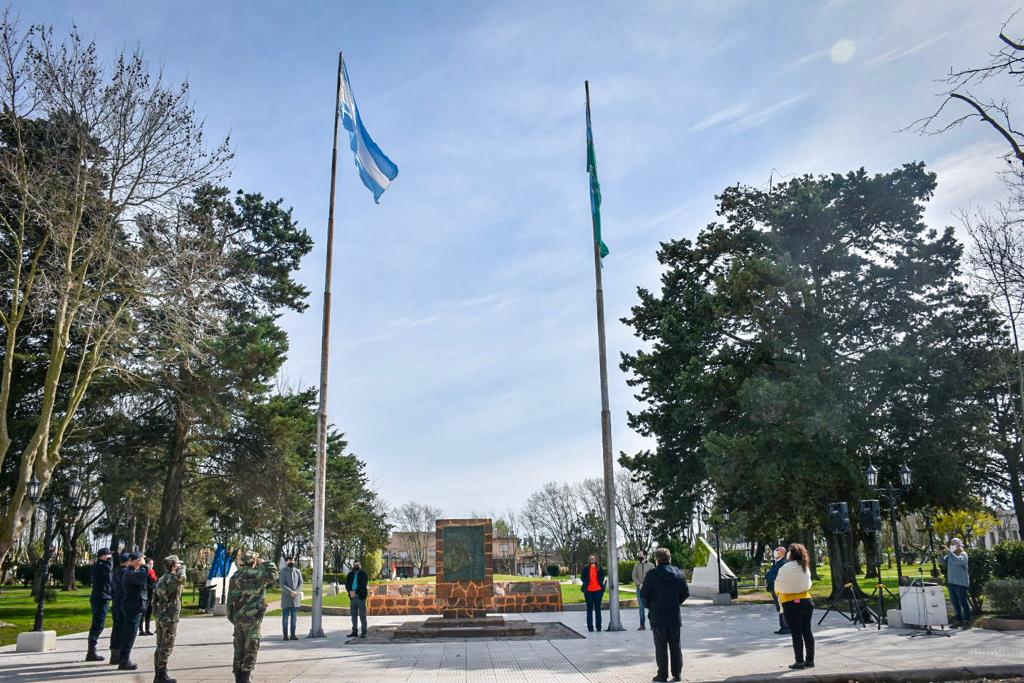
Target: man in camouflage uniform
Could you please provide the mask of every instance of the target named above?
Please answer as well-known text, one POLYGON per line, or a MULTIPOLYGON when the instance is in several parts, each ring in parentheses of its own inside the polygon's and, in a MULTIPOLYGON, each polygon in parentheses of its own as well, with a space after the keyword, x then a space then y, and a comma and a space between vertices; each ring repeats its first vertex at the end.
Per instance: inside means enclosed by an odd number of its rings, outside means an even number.
POLYGON ((175 679, 169 678, 167 674, 167 664, 174 645, 177 627, 180 616, 182 588, 186 579, 186 568, 175 554, 164 559, 166 571, 156 584, 153 593, 154 612, 156 617, 156 648, 154 656, 155 675, 153 683, 176 683, 175 679))
POLYGON ((251 673, 255 666, 256 658, 260 643, 260 628, 266 609, 266 588, 278 581, 279 572, 276 563, 269 561, 259 564, 259 555, 251 550, 241 552, 237 570, 231 577, 227 599, 227 617, 234 626, 234 653, 233 668, 236 683, 250 683, 251 673))

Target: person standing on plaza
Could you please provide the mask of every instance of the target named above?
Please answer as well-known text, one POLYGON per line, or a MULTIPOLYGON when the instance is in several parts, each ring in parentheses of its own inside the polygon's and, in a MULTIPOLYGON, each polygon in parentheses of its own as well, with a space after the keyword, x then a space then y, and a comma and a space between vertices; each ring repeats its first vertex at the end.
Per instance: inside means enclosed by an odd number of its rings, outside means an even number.
POLYGON ((637 630, 645 630, 646 626, 645 602, 642 596, 642 585, 648 573, 655 568, 653 564, 647 560, 646 553, 640 552, 637 556, 637 562, 634 566, 632 572, 632 580, 636 589, 640 620, 640 625, 637 630))
POLYGON ((582 590, 585 598, 587 609, 587 623, 588 631, 594 631, 594 626, 596 621, 596 629, 599 633, 602 629, 602 618, 601 607, 606 584, 606 578, 605 571, 598 563, 596 555, 590 555, 588 567, 583 571, 582 584, 582 590))
POLYGON ((236 683, 249 683, 255 665, 260 643, 260 630, 267 606, 266 599, 266 588, 279 580, 279 571, 276 563, 271 560, 259 563, 259 554, 251 550, 241 551, 237 569, 230 581, 227 599, 227 618, 234 625, 233 646, 234 651, 233 668, 236 683))
POLYGON ((958 538, 952 538, 949 547, 944 547, 945 553, 939 560, 946 567, 947 577, 947 588, 956 614, 957 626, 963 629, 970 629, 971 613, 968 595, 970 585, 969 564, 968 553, 964 550, 962 541, 958 538))
POLYGON ((285 568, 281 571, 280 578, 283 640, 296 640, 297 616, 300 605, 303 585, 303 579, 301 571, 296 567, 292 556, 286 556, 285 561, 285 568))
POLYGON ((112 623, 109 665, 116 665, 120 663, 120 651, 123 628, 121 610, 123 589, 122 584, 122 575, 128 566, 130 556, 126 553, 121 553, 118 557, 119 561, 118 566, 113 570, 111 578, 111 605, 112 623))
POLYGON ((88 638, 88 650, 85 661, 104 661, 104 657, 97 654, 96 650, 99 638, 104 628, 112 597, 112 553, 106 548, 101 548, 97 553, 97 558, 91 570, 91 589, 90 604, 92 612, 92 620, 88 638))
POLYGON ((814 605, 809 592, 812 584, 808 551, 802 544, 794 543, 788 547, 787 560, 777 572, 774 584, 783 613, 791 635, 795 661, 789 668, 794 669, 813 668, 815 654, 814 639, 811 626, 814 605))
POLYGON ((367 625, 366 604, 368 592, 368 575, 361 567, 360 561, 356 560, 346 578, 345 586, 350 598, 350 610, 352 625, 352 630, 348 637, 366 637, 367 625), (361 632, 357 632, 357 618, 361 627, 361 632))
POLYGON ((153 594, 158 578, 154 568, 154 563, 152 558, 147 558, 145 564, 149 578, 149 583, 147 586, 147 608, 144 617, 144 629, 141 621, 138 635, 143 636, 150 636, 154 635, 150 628, 153 611, 153 594))
POLYGON ((153 590, 153 600, 150 613, 155 612, 156 618, 156 649, 154 655, 154 664, 155 670, 154 683, 176 683, 175 679, 169 677, 167 673, 168 660, 173 650, 177 627, 180 617, 182 589, 186 580, 186 567, 175 554, 164 559, 165 573, 157 582, 153 590))
POLYGON ((654 641, 657 667, 657 675, 651 680, 660 682, 669 681, 668 676, 671 671, 672 681, 681 681, 682 664, 680 607, 689 596, 689 590, 685 577, 679 569, 671 564, 671 552, 666 548, 658 548, 655 552, 657 567, 648 573, 643 583, 641 591, 644 601, 650 611, 650 618, 654 641))
POLYGON ((137 551, 130 553, 128 565, 121 574, 122 593, 121 598, 121 633, 119 670, 135 670, 139 666, 130 660, 141 620, 148 606, 148 597, 149 575, 148 568, 143 565, 143 555, 137 551))
POLYGON ((787 551, 785 547, 780 546, 775 549, 773 565, 766 574, 766 587, 773 599, 773 603, 778 614, 779 629, 774 632, 777 634, 789 634, 790 631, 785 621, 780 603, 774 585, 779 570, 786 562, 787 551))

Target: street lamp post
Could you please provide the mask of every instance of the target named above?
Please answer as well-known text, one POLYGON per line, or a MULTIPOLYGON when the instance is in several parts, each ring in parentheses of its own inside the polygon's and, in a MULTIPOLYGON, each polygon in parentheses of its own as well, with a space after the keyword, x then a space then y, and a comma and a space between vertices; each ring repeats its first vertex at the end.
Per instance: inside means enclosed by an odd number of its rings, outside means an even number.
POLYGON ((892 528, 894 549, 897 567, 898 585, 903 585, 901 549, 897 524, 896 511, 901 494, 909 491, 912 481, 912 476, 909 468, 904 462, 899 469, 899 486, 895 486, 890 479, 883 486, 879 486, 879 470, 870 464, 866 471, 867 484, 870 489, 886 496, 889 504, 890 524, 892 528))
MULTIPOLYGON (((52 500, 48 500, 41 506, 46 513, 46 525, 44 533, 44 548, 41 563, 39 592, 37 598, 37 608, 34 621, 33 631, 39 632, 43 631, 46 589, 49 578, 49 567, 52 555, 53 534, 53 512, 52 500)), ((35 506, 40 507, 41 484, 34 474, 29 483, 29 498, 35 506)), ((81 481, 76 478, 69 483, 69 495, 72 508, 77 507, 78 501, 82 486, 81 481)))

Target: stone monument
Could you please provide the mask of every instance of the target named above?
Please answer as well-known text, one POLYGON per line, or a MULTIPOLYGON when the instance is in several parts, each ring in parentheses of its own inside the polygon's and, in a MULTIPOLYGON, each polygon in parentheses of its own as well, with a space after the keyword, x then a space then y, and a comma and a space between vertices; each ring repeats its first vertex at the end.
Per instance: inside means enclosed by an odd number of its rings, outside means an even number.
POLYGON ((709 542, 702 537, 698 537, 695 547, 695 565, 689 586, 691 595, 695 597, 706 597, 718 600, 727 600, 720 591, 719 582, 719 566, 723 578, 736 578, 735 574, 723 560, 719 565, 719 557, 709 542))

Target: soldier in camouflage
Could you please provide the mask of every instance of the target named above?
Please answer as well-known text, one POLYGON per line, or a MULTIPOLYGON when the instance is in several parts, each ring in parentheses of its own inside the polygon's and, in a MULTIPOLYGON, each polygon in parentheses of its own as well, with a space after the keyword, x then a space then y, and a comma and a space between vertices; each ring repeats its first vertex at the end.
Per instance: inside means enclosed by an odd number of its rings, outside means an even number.
POLYGON ((277 582, 279 573, 277 565, 273 561, 259 562, 259 555, 252 551, 243 551, 240 555, 237 570, 231 578, 227 601, 227 617, 234 626, 234 653, 233 668, 236 683, 250 683, 251 673, 255 666, 260 640, 260 628, 266 609, 266 588, 277 582))
POLYGON ((154 656, 155 675, 153 683, 176 683, 175 679, 167 676, 167 664, 175 642, 177 627, 180 617, 182 588, 186 580, 186 567, 175 554, 165 558, 164 563, 166 571, 156 584, 153 593, 154 612, 156 617, 156 648, 154 656))

